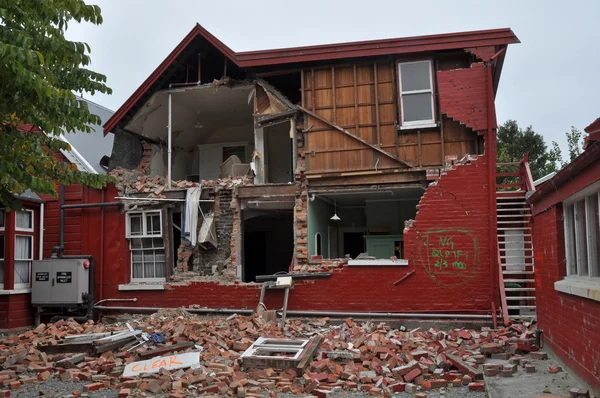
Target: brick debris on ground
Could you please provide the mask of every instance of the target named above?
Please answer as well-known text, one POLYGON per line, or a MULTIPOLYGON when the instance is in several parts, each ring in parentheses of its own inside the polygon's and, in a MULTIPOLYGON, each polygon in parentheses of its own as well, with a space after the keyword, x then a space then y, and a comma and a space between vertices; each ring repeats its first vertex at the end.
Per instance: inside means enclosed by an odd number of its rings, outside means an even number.
MULTIPOLYGON (((89 354, 77 356, 73 353, 45 354, 44 346, 55 345, 67 335, 96 333, 124 329, 125 324, 95 324, 90 321, 81 325, 72 320, 60 321, 54 324, 42 324, 35 329, 0 341, 1 360, 0 382, 2 394, 17 393, 24 386, 39 383, 41 391, 46 380, 84 382, 82 394, 110 389, 122 396, 149 396, 162 395, 172 397, 201 395, 249 397, 280 393, 312 395, 323 398, 334 392, 360 393, 375 396, 390 396, 395 393, 406 392, 425 397, 430 391, 441 392, 460 387, 475 392, 484 390, 483 373, 496 371, 484 366, 487 357, 526 359, 530 352, 535 352, 533 324, 525 323, 498 329, 483 328, 479 330, 459 329, 444 331, 434 329, 420 330, 393 329, 383 323, 358 323, 349 319, 339 325, 331 325, 328 319, 306 320, 288 320, 283 330, 273 322, 266 323, 258 316, 196 317, 181 309, 165 310, 151 316, 133 317, 128 320, 132 326, 150 333, 162 332, 167 340, 166 346, 192 342, 196 345, 182 351, 195 351, 201 346, 200 366, 170 371, 162 368, 159 373, 127 378, 122 376, 125 365, 144 357, 144 352, 157 348, 150 344, 132 351, 118 349, 93 356, 89 354), (260 369, 242 369, 240 355, 259 337, 309 338, 317 335, 322 337, 321 346, 300 377, 294 370, 260 369)), ((512 369, 497 370, 506 372, 512 369)))

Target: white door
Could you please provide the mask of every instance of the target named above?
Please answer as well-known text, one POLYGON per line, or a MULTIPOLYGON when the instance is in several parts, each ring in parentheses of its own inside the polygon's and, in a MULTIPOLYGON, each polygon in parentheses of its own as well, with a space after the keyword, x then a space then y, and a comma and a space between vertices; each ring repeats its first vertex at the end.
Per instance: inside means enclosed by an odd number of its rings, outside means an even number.
POLYGON ((506 249, 502 254, 507 257, 504 260, 507 271, 525 271, 525 260, 524 237, 522 231, 512 231, 504 231, 504 248, 506 249))

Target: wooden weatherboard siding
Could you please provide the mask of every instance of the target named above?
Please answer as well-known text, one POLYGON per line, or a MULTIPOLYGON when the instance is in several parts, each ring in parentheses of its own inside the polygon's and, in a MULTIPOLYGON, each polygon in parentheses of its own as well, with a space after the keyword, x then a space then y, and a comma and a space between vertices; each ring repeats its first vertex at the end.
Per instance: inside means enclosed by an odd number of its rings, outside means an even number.
POLYGON ((302 106, 320 118, 307 114, 305 126, 306 136, 305 154, 307 161, 307 173, 322 175, 357 171, 417 168, 439 168, 444 164, 446 155, 453 155, 459 158, 467 154, 480 153, 483 148, 478 142, 477 134, 460 122, 439 114, 436 119, 441 121, 438 127, 420 130, 402 130, 398 132, 396 128, 398 118, 397 61, 386 60, 366 63, 359 63, 303 69, 302 74, 302 106), (355 139, 339 130, 339 127, 357 138, 355 139), (385 151, 389 156, 380 152, 385 151))

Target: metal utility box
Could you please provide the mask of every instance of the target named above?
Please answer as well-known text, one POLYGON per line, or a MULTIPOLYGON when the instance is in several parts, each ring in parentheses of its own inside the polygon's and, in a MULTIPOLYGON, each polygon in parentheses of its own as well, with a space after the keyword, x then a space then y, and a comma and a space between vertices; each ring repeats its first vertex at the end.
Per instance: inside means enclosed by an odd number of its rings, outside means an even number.
POLYGON ((89 264, 85 259, 65 259, 58 258, 54 259, 33 261, 32 268, 32 305, 69 305, 82 304, 85 302, 84 298, 89 292, 89 269, 83 264, 89 264))

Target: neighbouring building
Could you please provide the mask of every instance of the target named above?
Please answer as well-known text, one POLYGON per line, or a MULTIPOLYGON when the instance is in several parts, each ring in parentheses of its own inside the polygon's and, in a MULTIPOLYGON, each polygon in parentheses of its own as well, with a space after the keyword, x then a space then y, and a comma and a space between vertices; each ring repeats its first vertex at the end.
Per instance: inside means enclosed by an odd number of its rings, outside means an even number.
MULTIPOLYGON (((31 267, 32 261, 49 257, 49 250, 58 244, 59 199, 49 195, 39 195, 28 190, 18 197, 24 208, 20 210, 10 211, 0 208, 0 283, 3 287, 0 291, 0 330, 13 329, 33 325, 34 311, 31 305, 31 267)), ((98 174, 106 174, 108 165, 107 159, 111 155, 113 136, 104 136, 101 125, 91 126, 94 131, 90 133, 79 132, 62 134, 58 138, 70 143, 71 151, 61 150, 53 154, 60 160, 74 164, 81 171, 98 174)), ((65 252, 78 254, 81 248, 75 236, 83 236, 80 231, 84 224, 83 213, 79 212, 79 221, 76 213, 71 212, 65 226, 73 234, 65 252)), ((64 188, 67 194, 66 200, 80 202, 86 198, 86 192, 94 190, 82 186, 75 185, 64 188)), ((113 112, 90 101, 80 99, 86 102, 91 113, 98 115, 103 123, 111 116, 113 112)), ((24 125, 21 129, 23 133, 42 134, 40 129, 31 125, 24 125)))
POLYGON ((587 134, 584 152, 550 179, 541 184, 527 202, 532 203, 534 216, 533 243, 536 267, 535 275, 537 298, 538 326, 543 332, 543 342, 577 374, 585 380, 598 394, 600 390, 600 220, 599 210, 600 190, 600 117, 585 129, 587 134))

